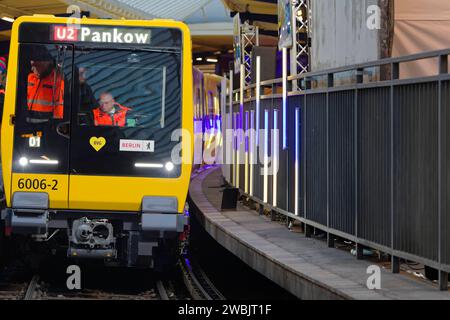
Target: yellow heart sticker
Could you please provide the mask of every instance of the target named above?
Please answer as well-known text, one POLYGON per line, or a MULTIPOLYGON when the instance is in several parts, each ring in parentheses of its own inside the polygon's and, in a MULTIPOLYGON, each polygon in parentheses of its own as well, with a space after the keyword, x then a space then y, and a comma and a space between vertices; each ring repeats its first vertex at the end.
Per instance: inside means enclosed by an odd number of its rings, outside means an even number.
POLYGON ((91 137, 90 139, 90 143, 93 148, 98 152, 101 149, 106 145, 106 139, 103 137, 91 137))

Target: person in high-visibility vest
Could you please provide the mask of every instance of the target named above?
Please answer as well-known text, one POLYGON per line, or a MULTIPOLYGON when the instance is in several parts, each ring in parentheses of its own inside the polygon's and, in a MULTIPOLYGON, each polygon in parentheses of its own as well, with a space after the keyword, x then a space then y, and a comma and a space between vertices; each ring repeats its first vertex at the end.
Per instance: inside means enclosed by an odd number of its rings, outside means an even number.
POLYGON ((112 94, 108 92, 105 92, 100 95, 99 105, 101 106, 92 111, 93 113, 94 122, 95 126, 116 126, 123 127, 127 125, 127 112, 131 110, 131 109, 123 106, 116 102, 112 94))
POLYGON ((55 70, 55 63, 52 57, 45 48, 39 46, 34 49, 30 62, 32 72, 28 75, 27 90, 27 100, 28 114, 27 121, 30 123, 44 123, 51 119, 62 119, 64 115, 64 80, 62 74, 55 70))

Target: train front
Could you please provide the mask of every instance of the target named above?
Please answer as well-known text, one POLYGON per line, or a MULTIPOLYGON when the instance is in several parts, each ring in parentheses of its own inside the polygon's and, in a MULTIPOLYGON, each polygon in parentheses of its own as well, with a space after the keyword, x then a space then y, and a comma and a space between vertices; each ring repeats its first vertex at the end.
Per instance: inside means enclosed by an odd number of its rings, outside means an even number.
POLYGON ((140 21, 83 19, 79 20, 39 16, 18 18, 13 27, 5 102, 2 126, 2 162, 6 207, 2 212, 2 231, 11 239, 10 243, 33 242, 31 247, 66 254, 70 257, 103 259, 110 264, 159 268, 172 261, 177 250, 180 236, 184 231, 188 222, 184 210, 192 166, 193 116, 191 42, 188 28, 182 23, 162 20, 140 21))

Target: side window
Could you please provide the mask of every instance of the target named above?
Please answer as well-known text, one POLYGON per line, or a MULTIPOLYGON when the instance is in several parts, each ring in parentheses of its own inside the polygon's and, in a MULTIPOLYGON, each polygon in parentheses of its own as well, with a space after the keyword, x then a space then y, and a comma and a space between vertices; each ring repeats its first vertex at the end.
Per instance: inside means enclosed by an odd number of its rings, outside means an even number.
POLYGON ((73 52, 71 46, 61 45, 29 44, 21 44, 19 50, 18 79, 16 97, 16 115, 14 145, 14 157, 13 170, 17 172, 38 173, 66 173, 68 169, 68 147, 70 112, 72 72, 72 60, 73 52))
POLYGON ((214 99, 213 92, 209 91, 208 92, 208 115, 211 116, 214 114, 214 99))
POLYGON ((196 91, 196 112, 195 117, 196 119, 200 119, 201 115, 201 97, 200 88, 197 88, 196 91))

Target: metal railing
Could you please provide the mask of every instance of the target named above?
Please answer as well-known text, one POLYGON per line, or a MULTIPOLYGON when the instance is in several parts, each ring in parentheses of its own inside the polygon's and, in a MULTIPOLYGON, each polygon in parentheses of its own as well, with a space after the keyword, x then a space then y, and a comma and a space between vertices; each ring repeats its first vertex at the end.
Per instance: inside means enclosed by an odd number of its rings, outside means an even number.
POLYGON ((227 180, 244 193, 267 208, 304 223, 307 237, 315 227, 327 232, 329 245, 333 245, 333 235, 354 241, 357 247, 357 257, 361 259, 364 245, 382 251, 392 256, 392 272, 399 272, 399 258, 412 260, 439 270, 439 285, 442 290, 447 290, 450 266, 450 138, 450 76, 448 71, 449 49, 377 61, 317 72, 312 72, 282 79, 259 82, 259 63, 257 63, 257 84, 231 91, 224 117, 224 129, 243 130, 245 135, 237 134, 230 139, 224 132, 224 146, 232 144, 234 148, 223 153, 231 152, 232 163, 227 165, 227 180), (437 59, 437 73, 431 76, 402 79, 400 72, 403 64, 423 59, 437 59), (250 129, 278 129, 279 133, 246 134, 250 129), (294 81, 301 84, 297 91, 290 92, 289 84, 294 81), (349 75, 342 85, 336 85, 339 74, 349 75), (280 168, 272 174, 268 168, 275 163, 280 168), (264 157, 270 158, 270 164, 264 163, 264 157), (255 161, 260 153, 262 161, 255 161))

